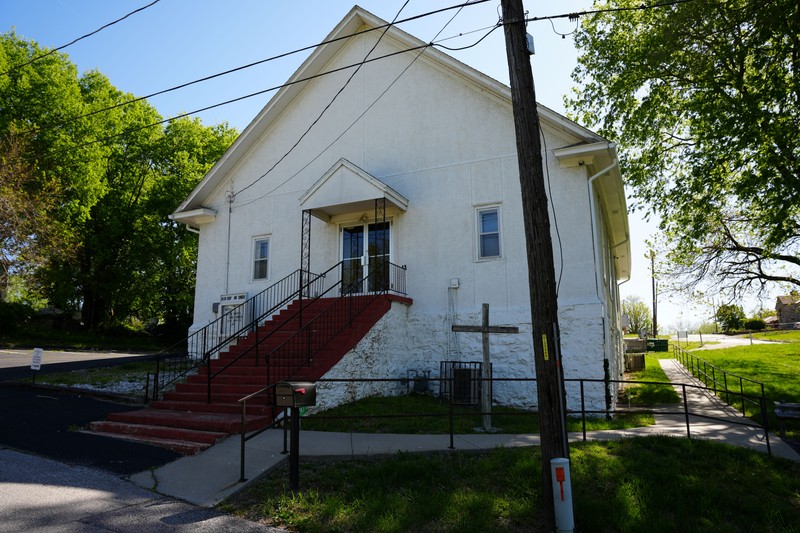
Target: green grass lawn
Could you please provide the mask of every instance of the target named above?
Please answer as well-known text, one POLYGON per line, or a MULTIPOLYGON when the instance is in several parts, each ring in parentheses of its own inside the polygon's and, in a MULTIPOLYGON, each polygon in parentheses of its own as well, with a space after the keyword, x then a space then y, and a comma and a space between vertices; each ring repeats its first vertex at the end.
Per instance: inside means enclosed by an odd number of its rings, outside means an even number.
MULTIPOLYGON (((320 418, 307 417, 303 421, 303 429, 322 431, 373 433, 444 434, 450 433, 449 404, 429 395, 412 394, 405 396, 383 397, 370 397, 315 414, 320 418)), ((492 425, 503 434, 539 433, 539 418, 537 414, 509 407, 493 407, 492 412, 492 425)), ((652 415, 645 413, 624 413, 607 420, 603 417, 586 418, 586 430, 619 429, 651 425, 655 422, 652 415)), ((474 433, 482 424, 482 417, 477 407, 453 406, 454 433, 461 434, 474 433)), ((579 417, 568 417, 568 431, 582 431, 582 425, 579 417)))
MULTIPOLYGON (((543 531, 541 520, 541 460, 539 448, 499 448, 486 453, 398 454, 391 457, 302 462, 300 469, 300 491, 289 491, 287 469, 282 467, 221 504, 222 511, 274 526, 281 525, 300 532, 514 532, 543 531)), ((661 437, 647 437, 619 441, 578 443, 570 445, 572 481, 576 531, 607 532, 800 532, 800 465, 748 450, 708 441, 661 437)))
POLYGON ((776 342, 800 343, 800 330, 773 330, 769 331, 764 331, 752 334, 754 339, 764 340, 776 342))
MULTIPOLYGON (((781 400, 800 403, 800 343, 782 343, 780 344, 757 344, 745 346, 694 352, 692 354, 728 372, 764 383, 770 427, 775 429, 778 421, 773 417, 774 401, 781 400)), ((787 426, 789 438, 800 438, 800 423, 789 421, 787 426)), ((745 392, 749 394, 760 394, 760 389, 745 383, 745 392)), ((738 381, 732 383, 729 377, 728 387, 738 389, 738 381)), ((761 419, 758 415, 752 418, 761 419)))
MULTIPOLYGON (((619 401, 621 405, 645 405, 670 404, 679 402, 680 398, 671 385, 647 384, 626 384, 619 401)), ((672 353, 662 353, 648 352, 645 356, 645 369, 641 371, 626 373, 624 378, 631 381, 670 382, 659 363, 659 359, 666 358, 672 353)))

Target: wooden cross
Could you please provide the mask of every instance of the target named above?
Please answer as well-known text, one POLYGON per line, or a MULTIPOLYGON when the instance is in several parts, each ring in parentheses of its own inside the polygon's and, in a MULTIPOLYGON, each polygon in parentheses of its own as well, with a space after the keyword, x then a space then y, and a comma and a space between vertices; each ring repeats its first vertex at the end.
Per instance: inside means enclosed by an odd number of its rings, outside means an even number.
POLYGON ((519 333, 519 328, 511 326, 490 326, 489 321, 489 304, 485 302, 482 306, 482 325, 478 326, 470 325, 452 325, 452 332, 461 332, 482 333, 482 339, 483 362, 482 369, 482 393, 481 408, 483 415, 483 429, 488 432, 492 431, 491 416, 490 355, 490 348, 489 335, 493 333, 519 333))

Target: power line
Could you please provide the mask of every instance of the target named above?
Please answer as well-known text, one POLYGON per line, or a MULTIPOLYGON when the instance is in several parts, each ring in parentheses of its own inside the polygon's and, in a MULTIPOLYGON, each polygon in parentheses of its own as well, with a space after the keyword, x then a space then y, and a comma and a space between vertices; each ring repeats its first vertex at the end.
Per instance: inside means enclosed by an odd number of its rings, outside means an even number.
POLYGON ((144 125, 130 128, 118 133, 83 143, 52 154, 48 154, 44 157, 52 157, 66 151, 70 151, 101 143, 149 128, 154 127, 206 111, 227 105, 287 87, 356 67, 360 65, 377 61, 427 47, 431 44, 424 44, 419 46, 397 51, 360 62, 348 65, 323 72, 258 91, 180 114, 144 125))
MULTIPOLYGON (((186 82, 142 96, 134 98, 121 102, 80 115, 43 126, 48 128, 59 127, 80 119, 92 116, 121 107, 188 87, 197 84, 241 71, 270 62, 333 43, 375 31, 385 29, 394 24, 395 26, 451 10, 456 9, 460 10, 467 6, 477 5, 491 0, 475 0, 423 13, 402 19, 392 23, 388 23, 324 41, 279 54, 186 82)), ((26 63, 19 65, 11 70, 27 65, 37 59, 37 57, 26 63)), ((37 128, 31 128, 22 132, 31 131, 37 128)))
POLYGON ((485 34, 477 41, 469 45, 461 47, 449 47, 444 45, 433 43, 437 48, 441 48, 450 51, 461 51, 472 48, 478 45, 492 33, 502 25, 498 23, 491 27, 490 27, 489 31, 485 34))
POLYGON ((589 15, 615 12, 636 11, 646 10, 660 8, 690 2, 695 0, 672 0, 672 1, 649 5, 643 4, 637 6, 600 9, 546 16, 538 17, 525 18, 524 22, 532 22, 544 20, 550 20, 562 18, 567 18, 571 20, 576 20, 582 16, 589 15))
MULTIPOLYGON (((53 153, 45 155, 45 159, 69 151, 104 142, 149 128, 154 127, 203 112, 281 89, 281 88, 307 81, 354 67, 358 67, 363 63, 356 63, 282 84, 183 113, 145 125, 127 129, 121 132, 87 142, 53 153)), ((545 20, 557 18, 572 18, 590 14, 601 13, 611 11, 625 11, 658 8, 689 2, 694 0, 676 0, 666 3, 628 8, 614 8, 606 10, 598 10, 531 18, 526 20, 531 21, 545 20)), ((391 57, 415 50, 424 49, 431 45, 450 50, 461 50, 475 46, 489 35, 485 34, 479 41, 466 47, 458 48, 450 48, 437 43, 430 43, 365 60, 363 64, 391 57)), ((450 10, 483 3, 490 0, 472 0, 464 3, 417 15, 395 22, 395 25, 450 10)), ((147 98, 142 97, 128 101, 65 121, 64 123, 104 111, 120 107, 147 98)), ((378 29, 384 29, 392 24, 388 23, 377 27, 326 41, 321 44, 331 43, 378 29)), ((163 90, 156 94, 161 94, 225 74, 225 72, 214 75, 190 82, 174 88, 163 90)), ((497 25, 491 27, 490 34, 504 22, 500 21, 497 25)), ((283 57, 297 52, 289 52, 274 58, 283 57)), ((443 41, 464 35, 464 34, 440 40, 443 41)), ((305 47, 299 50, 306 50, 314 47, 305 47)), ((246 65, 231 71, 249 67, 246 65)), ((271 60, 267 58, 261 62, 271 60)))
MULTIPOLYGON (((41 127, 35 127, 21 130, 22 133, 47 128, 59 127, 80 119, 85 118, 194 85, 280 59, 324 45, 386 28, 390 23, 382 25, 306 46, 193 80, 148 94, 118 103, 41 127)), ((669 6, 688 2, 693 0, 677 0, 670 2, 648 6, 643 5, 629 8, 613 8, 530 18, 525 21, 551 20, 561 18, 576 20, 581 16, 599 13, 648 9, 669 6)), ((279 89, 283 86, 277 86, 186 113, 178 115, 147 127, 153 126, 205 111, 279 89)), ((398 25, 451 10, 458 9, 486 2, 490 0, 473 0, 459 4, 419 14, 396 21, 393 25, 398 25)), ((104 28, 119 21, 160 1, 155 1, 91 33, 46 54, 14 67, 4 74, 33 62, 99 31, 104 28)), ((479 41, 470 46, 454 48, 435 43, 436 46, 449 51, 460 51, 477 45, 479 41)), ((496 25, 460 34, 440 41, 461 37, 490 27, 494 32, 496 25)))
MULTIPOLYGON (((395 84, 415 63, 428 47, 435 44, 432 42, 420 48, 420 51, 414 58, 375 99, 372 103, 368 106, 336 137, 314 157, 293 174, 267 192, 249 200, 236 205, 236 207, 243 207, 251 204, 271 194, 293 179, 320 157, 337 142, 371 110, 395 84)), ((437 33, 432 40, 434 40, 447 28, 463 9, 463 4, 456 13, 437 33)), ((256 181, 260 180, 268 174, 276 166, 274 166, 265 173, 260 176, 256 181)), ((448 40, 454 37, 442 39, 443 41, 448 40)), ((485 38, 485 36, 479 40, 477 44, 485 38)), ((247 187, 239 191, 241 194, 247 187)), ((497 24, 492 30, 497 27, 497 24)))
MULTIPOLYGON (((364 64, 377 61, 417 50, 424 49, 432 45, 441 46, 436 43, 428 43, 421 45, 375 57, 366 59, 361 62, 340 67, 257 91, 234 98, 189 111, 147 124, 127 129, 123 131, 73 146, 54 153, 46 154, 43 158, 49 158, 63 153, 119 138, 149 128, 159 126, 180 119, 271 92, 287 87, 353 68, 359 68, 364 64)), ((407 21, 453 9, 461 9, 466 6, 484 2, 489 0, 477 0, 403 19, 403 21, 407 21)), ((354 34, 333 39, 327 42, 334 42, 373 30, 366 30, 354 34)), ((144 98, 140 98, 110 107, 112 109, 144 98)), ((392 24, 388 23, 377 27, 386 30, 392 24)), ((447 27, 453 19, 451 19, 437 35, 447 27)), ((450 37, 441 40, 448 40, 454 37, 450 37)), ((484 36, 477 42, 483 41, 484 36)), ((473 43, 472 47, 479 43, 473 43)), ((492 31, 497 27, 493 26, 492 31)))
POLYGON ((91 32, 77 38, 66 44, 34 57, 26 62, 14 66, 4 72, 0 73, 0 75, 6 75, 20 68, 28 65, 43 58, 51 55, 80 41, 98 33, 103 30, 124 20, 131 16, 152 6, 161 1, 162 0, 154 0, 152 2, 133 11, 128 13, 122 17, 106 24, 91 32))
POLYGON ((336 92, 331 100, 322 110, 305 131, 301 135, 297 141, 262 175, 238 191, 233 195, 243 192, 253 186, 267 175, 282 162, 285 158, 289 156, 302 141, 311 130, 315 126, 343 92, 367 61, 372 52, 376 49, 391 26, 397 19, 410 0, 406 0, 390 24, 386 26, 372 47, 348 78, 342 87, 336 92))

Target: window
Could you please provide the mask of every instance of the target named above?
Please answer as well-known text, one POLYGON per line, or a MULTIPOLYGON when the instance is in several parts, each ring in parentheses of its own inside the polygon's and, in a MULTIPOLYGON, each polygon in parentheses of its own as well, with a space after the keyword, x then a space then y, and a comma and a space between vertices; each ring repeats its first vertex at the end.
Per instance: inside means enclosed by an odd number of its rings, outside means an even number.
POLYGON ((253 279, 258 280, 267 279, 268 275, 269 249, 269 238, 258 238, 254 240, 254 260, 253 279))
POLYGON ((478 259, 498 258, 501 256, 500 249, 500 237, 499 208, 493 207, 491 208, 485 208, 477 210, 478 216, 478 259))

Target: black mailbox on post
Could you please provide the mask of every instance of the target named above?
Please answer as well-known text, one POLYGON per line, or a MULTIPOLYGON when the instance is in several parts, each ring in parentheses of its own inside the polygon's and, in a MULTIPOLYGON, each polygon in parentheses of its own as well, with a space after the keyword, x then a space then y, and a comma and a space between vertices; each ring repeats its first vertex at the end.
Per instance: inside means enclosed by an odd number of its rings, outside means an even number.
POLYGON ((316 406, 316 384, 308 382, 280 382, 275 385, 275 405, 279 407, 291 407, 316 406))

